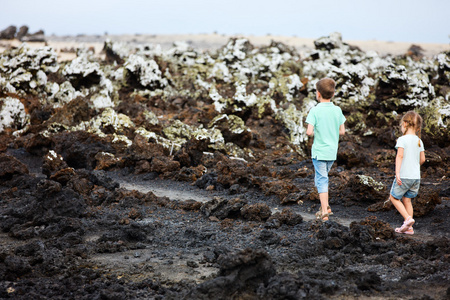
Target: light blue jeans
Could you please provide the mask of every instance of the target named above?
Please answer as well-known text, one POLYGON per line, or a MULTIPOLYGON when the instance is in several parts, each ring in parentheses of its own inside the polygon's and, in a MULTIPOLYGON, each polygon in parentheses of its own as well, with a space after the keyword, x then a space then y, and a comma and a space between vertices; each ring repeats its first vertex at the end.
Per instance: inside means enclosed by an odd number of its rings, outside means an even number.
POLYGON ((328 174, 334 162, 335 161, 326 161, 314 159, 312 159, 315 171, 315 185, 317 189, 318 193, 324 193, 328 192, 328 182, 329 184, 328 174))

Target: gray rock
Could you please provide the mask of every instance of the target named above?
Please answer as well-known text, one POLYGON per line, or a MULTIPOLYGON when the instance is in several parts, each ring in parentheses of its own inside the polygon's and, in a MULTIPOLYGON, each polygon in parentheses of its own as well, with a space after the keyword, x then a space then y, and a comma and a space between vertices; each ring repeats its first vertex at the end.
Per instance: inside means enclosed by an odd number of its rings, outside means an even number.
POLYGON ((14 39, 16 34, 17 29, 16 26, 10 26, 5 29, 1 31, 0 32, 0 39, 14 39))

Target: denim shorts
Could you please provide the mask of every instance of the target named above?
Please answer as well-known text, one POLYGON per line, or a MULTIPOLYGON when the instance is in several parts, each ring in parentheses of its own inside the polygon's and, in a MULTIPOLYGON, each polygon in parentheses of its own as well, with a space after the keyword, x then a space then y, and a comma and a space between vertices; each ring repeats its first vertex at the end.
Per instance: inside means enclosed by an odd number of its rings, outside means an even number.
POLYGON ((420 185, 420 179, 402 179, 401 177, 402 185, 398 185, 396 180, 395 178, 391 188, 390 194, 396 199, 400 200, 404 197, 409 198, 415 198, 418 194, 419 189, 420 185))
POLYGON ((314 159, 312 159, 315 171, 315 185, 317 189, 318 193, 324 193, 328 192, 328 174, 334 162, 335 161, 326 161, 314 159))

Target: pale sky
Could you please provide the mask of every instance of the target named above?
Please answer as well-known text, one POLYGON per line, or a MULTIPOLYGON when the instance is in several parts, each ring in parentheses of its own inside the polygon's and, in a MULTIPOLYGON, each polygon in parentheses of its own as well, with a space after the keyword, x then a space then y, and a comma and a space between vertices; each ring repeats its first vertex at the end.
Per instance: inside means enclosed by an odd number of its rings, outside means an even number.
POLYGON ((344 40, 372 40, 402 42, 433 43, 450 44, 450 0, 273 0, 159 0, 79 0, 75 1, 47 0, 0 0, 0 31, 11 25, 20 26, 27 25, 32 33, 42 29, 46 35, 109 34, 187 34, 214 33, 230 35, 276 35, 293 36, 316 39, 334 32, 340 32, 344 40))

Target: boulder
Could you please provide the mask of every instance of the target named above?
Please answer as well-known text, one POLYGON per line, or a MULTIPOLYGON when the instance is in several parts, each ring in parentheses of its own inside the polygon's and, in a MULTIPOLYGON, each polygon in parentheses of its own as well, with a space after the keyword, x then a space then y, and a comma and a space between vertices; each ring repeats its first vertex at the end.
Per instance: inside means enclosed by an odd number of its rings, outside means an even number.
POLYGON ((0 32, 0 39, 5 39, 10 40, 14 39, 17 31, 17 27, 15 26, 10 26, 5 29, 1 31, 0 32))
POLYGON ((6 180, 11 179, 13 175, 29 174, 29 171, 25 164, 24 164, 15 158, 15 157, 4 154, 0 154, 0 180, 6 180))
POLYGON ((16 38, 21 41, 22 41, 22 39, 26 36, 27 36, 29 28, 27 27, 29 26, 21 26, 18 32, 17 33, 16 38))

